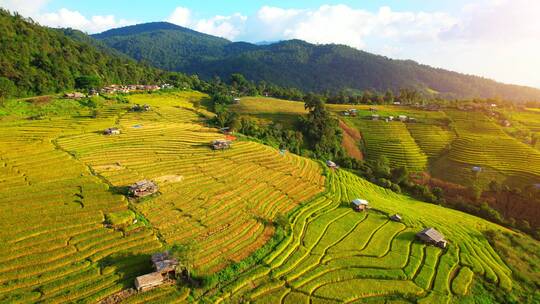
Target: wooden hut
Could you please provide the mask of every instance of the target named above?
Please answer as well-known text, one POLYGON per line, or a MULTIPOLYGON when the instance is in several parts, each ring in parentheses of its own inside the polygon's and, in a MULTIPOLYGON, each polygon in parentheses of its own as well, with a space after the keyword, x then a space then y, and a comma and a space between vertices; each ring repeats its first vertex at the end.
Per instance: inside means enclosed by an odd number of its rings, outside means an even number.
POLYGON ((337 164, 332 161, 328 160, 327 159, 326 164, 327 166, 332 169, 336 169, 338 168, 337 164))
POLYGON ((121 134, 121 131, 117 128, 109 128, 104 131, 104 135, 117 135, 121 134))
POLYGON ((402 217, 398 214, 395 214, 391 216, 390 219, 392 221, 396 222, 400 222, 402 221, 402 217))
POLYGON ((156 272, 160 273, 163 275, 170 275, 174 276, 176 268, 179 264, 178 260, 170 255, 169 251, 164 251, 164 252, 153 254, 151 258, 152 263, 154 268, 156 272))
POLYGON ((358 199, 355 199, 351 202, 354 210, 360 212, 369 209, 369 202, 366 200, 360 199, 356 198, 358 199))
POLYGON ((211 142, 211 146, 213 150, 223 150, 230 149, 232 144, 232 142, 228 140, 218 139, 220 140, 214 140, 211 142))
POLYGON ((144 275, 140 276, 135 279, 135 287, 138 291, 143 292, 149 290, 158 286, 162 284, 166 281, 165 277, 160 273, 158 272, 154 272, 144 275))
POLYGON ((151 195, 157 192, 158 190, 158 186, 154 182, 147 180, 143 180, 134 184, 129 187, 129 193, 131 196, 139 198, 151 195))
POLYGON ((416 234, 416 237, 422 241, 429 244, 432 244, 441 248, 446 248, 447 244, 447 242, 444 237, 440 232, 433 228, 427 228, 423 230, 416 234))

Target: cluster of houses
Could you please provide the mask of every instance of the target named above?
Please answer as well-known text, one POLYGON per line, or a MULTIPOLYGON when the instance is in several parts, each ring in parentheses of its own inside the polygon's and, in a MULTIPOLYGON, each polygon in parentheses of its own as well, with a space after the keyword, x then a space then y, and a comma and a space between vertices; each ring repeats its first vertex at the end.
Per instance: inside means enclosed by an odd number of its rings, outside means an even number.
POLYGON ((341 114, 344 116, 356 117, 358 113, 358 110, 356 109, 349 109, 345 111, 341 114))
POLYGON ((408 122, 411 123, 416 122, 416 119, 412 117, 409 117, 405 115, 401 115, 397 116, 398 117, 392 116, 382 117, 381 115, 377 114, 372 114, 371 116, 371 120, 377 121, 379 120, 383 120, 387 122, 394 121, 408 122))
MULTIPOLYGON (((434 245, 443 249, 447 247, 448 242, 441 233, 434 228, 430 227, 422 230, 416 234, 416 238, 424 243, 434 245)), ((354 210, 358 212, 367 212, 370 208, 368 200, 357 198, 352 200, 351 204, 354 210)), ((396 222, 401 222, 402 218, 399 214, 395 214, 389 217, 390 220, 396 222)))
POLYGON ((157 91, 163 89, 168 89, 174 87, 170 84, 156 85, 144 85, 140 84, 122 85, 116 85, 114 84, 101 88, 100 92, 104 94, 125 93, 135 92, 140 91, 157 91))

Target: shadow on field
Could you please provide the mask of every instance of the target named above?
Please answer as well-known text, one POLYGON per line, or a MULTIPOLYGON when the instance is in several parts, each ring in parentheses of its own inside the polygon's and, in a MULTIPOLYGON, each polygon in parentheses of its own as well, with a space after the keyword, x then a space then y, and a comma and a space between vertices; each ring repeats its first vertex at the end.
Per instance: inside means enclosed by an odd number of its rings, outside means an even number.
POLYGON ((110 192, 113 194, 128 196, 129 194, 129 186, 112 186, 109 188, 109 192, 110 192))
POLYGON ((124 288, 130 288, 134 286, 134 279, 138 276, 144 275, 154 271, 151 262, 151 254, 145 254, 119 253, 107 257, 98 262, 99 267, 102 274, 107 274, 112 272, 120 276, 119 282, 123 285, 124 288))

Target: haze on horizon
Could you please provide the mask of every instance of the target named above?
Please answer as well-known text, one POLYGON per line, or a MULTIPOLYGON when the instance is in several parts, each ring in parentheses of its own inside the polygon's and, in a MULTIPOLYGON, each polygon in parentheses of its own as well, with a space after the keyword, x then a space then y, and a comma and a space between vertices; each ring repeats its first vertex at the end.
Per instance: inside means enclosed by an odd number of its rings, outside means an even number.
POLYGON ((420 63, 464 73, 477 75, 508 83, 524 85, 540 88, 540 38, 540 0, 484 0, 468 1, 374 0, 360 2, 352 0, 281 1, 244 0, 229 2, 213 0, 207 1, 168 1, 158 5, 152 1, 103 0, 87 1, 59 0, 0 0, 0 6, 32 18, 40 24, 53 27, 70 27, 90 33, 97 33, 113 28, 146 22, 167 21, 202 32, 236 41, 256 42, 301 39, 313 43, 338 43, 397 59, 412 59, 420 63))

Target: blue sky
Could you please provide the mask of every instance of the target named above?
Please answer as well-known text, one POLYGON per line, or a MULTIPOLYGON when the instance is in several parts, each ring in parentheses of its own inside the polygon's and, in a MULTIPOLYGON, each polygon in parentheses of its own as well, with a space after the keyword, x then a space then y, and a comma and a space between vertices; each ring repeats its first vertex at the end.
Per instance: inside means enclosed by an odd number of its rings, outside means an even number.
POLYGON ((397 10, 418 10, 431 11, 436 10, 455 11, 468 1, 460 0, 451 1, 445 0, 397 0, 385 1, 379 0, 363 1, 315 0, 275 1, 253 0, 232 0, 228 1, 220 0, 160 1, 159 6, 157 1, 125 0, 99 0, 89 1, 51 0, 47 6, 50 10, 54 11, 64 8, 69 8, 93 15, 113 14, 127 18, 142 21, 149 21, 162 19, 179 6, 189 8, 197 13, 198 17, 207 18, 217 15, 230 15, 239 12, 248 15, 254 13, 263 6, 274 6, 284 8, 295 8, 299 9, 316 8, 325 5, 345 4, 353 8, 361 8, 369 10, 376 10, 382 6, 389 6, 397 10))
POLYGON ((167 21, 199 31, 237 41, 255 42, 300 39, 319 44, 337 43, 397 59, 410 59, 426 64, 459 72, 482 76, 503 82, 540 87, 540 38, 540 0, 309 0, 289 1, 239 0, 190 0, 184 1, 108 0, 0 0, 0 6, 33 18, 41 24, 53 27, 72 27, 92 34, 121 26, 154 21, 167 21))

